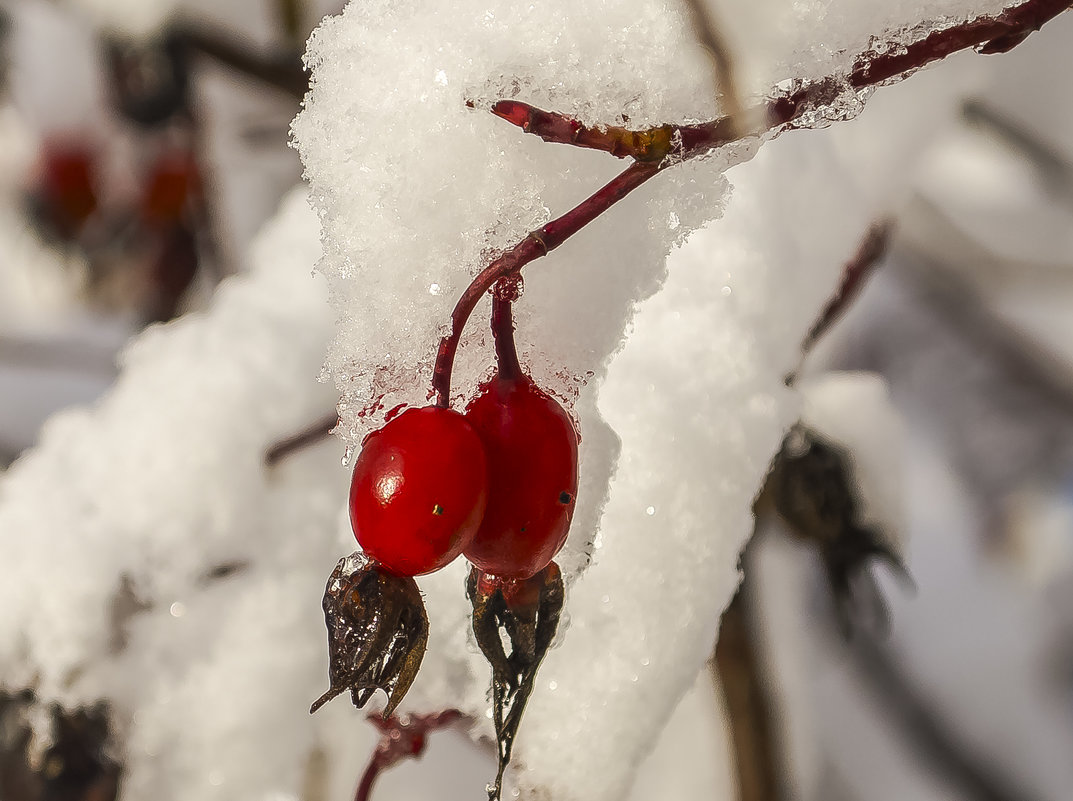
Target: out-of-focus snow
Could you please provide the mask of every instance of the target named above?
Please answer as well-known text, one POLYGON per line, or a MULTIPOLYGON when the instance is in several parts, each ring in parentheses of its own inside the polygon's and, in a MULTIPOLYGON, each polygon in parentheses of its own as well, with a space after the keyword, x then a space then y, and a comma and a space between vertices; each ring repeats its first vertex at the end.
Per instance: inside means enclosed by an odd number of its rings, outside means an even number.
POLYGON ((123 378, 95 408, 65 412, 50 421, 38 446, 0 478, 0 564, 19 566, 19 580, 0 582, 0 661, 6 686, 34 686, 42 697, 76 703, 108 698, 124 736, 127 797, 258 798, 273 788, 299 786, 301 762, 313 745, 314 727, 306 712, 310 692, 321 682, 323 637, 318 601, 335 550, 333 536, 346 473, 306 463, 301 471, 266 471, 261 461, 268 445, 321 416, 331 399, 313 380, 329 331, 323 289, 308 273, 318 251, 315 219, 307 209, 305 191, 297 191, 254 249, 255 274, 222 287, 210 312, 149 330, 125 353, 123 378), (213 570, 227 564, 236 572, 214 580, 213 570))

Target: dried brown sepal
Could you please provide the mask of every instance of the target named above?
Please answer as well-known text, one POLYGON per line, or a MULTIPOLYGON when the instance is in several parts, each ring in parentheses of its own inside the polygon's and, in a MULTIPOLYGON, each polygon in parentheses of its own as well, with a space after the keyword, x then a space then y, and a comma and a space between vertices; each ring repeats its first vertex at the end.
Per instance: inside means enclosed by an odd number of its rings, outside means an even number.
POLYGON ((776 511, 796 535, 819 549, 843 633, 848 636, 856 623, 866 621, 884 633, 889 627, 889 611, 867 566, 871 559, 881 559, 908 584, 912 582, 904 563, 880 531, 863 523, 857 482, 849 452, 826 440, 817 432, 799 423, 789 432, 775 461, 766 486, 776 511))
POLYGON ((357 552, 340 560, 327 583, 323 603, 328 634, 330 688, 311 705, 311 713, 346 690, 350 690, 354 705, 361 709, 377 689, 381 689, 389 696, 383 717, 391 715, 413 682, 421 663, 427 644, 429 625, 419 589, 412 578, 392 575, 357 552))
POLYGON ((499 801, 503 775, 510 760, 513 744, 525 707, 533 688, 537 671, 555 636, 564 600, 564 587, 559 567, 553 562, 535 576, 521 581, 501 580, 473 568, 467 582, 467 594, 473 606, 473 627, 476 641, 492 667, 493 719, 497 737, 498 771, 494 784, 488 787, 489 801, 499 801), (503 634, 510 645, 510 654, 505 651, 503 634))

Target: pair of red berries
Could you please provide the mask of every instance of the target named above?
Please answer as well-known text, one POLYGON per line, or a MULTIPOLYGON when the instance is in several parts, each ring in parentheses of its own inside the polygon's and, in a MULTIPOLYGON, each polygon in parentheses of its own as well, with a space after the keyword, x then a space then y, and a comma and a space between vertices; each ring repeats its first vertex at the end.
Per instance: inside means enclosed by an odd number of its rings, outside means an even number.
POLYGON ((500 372, 484 385, 463 414, 437 406, 407 410, 367 437, 354 470, 350 494, 350 513, 356 539, 367 555, 390 573, 413 577, 440 569, 462 554, 482 572, 504 579, 527 579, 546 567, 565 542, 574 508, 578 482, 578 436, 564 408, 521 372, 505 377, 500 372))

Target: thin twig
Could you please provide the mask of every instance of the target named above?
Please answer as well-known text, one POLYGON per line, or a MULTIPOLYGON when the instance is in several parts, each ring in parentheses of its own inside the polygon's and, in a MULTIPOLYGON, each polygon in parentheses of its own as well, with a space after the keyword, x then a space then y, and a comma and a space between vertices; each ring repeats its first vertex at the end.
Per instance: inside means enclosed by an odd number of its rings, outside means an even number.
MULTIPOLYGON (((961 50, 974 47, 981 53, 1005 52, 1069 7, 1069 0, 1026 0, 994 16, 986 16, 938 30, 915 42, 905 44, 893 37, 886 47, 877 47, 859 55, 848 72, 805 83, 785 94, 773 97, 746 112, 750 119, 765 120, 763 132, 776 133, 784 127, 809 127, 799 119, 805 112, 835 101, 845 89, 860 90, 875 87, 899 78, 961 50)), ((596 149, 622 156, 632 156, 639 160, 657 160, 667 155, 690 158, 740 139, 727 117, 693 125, 664 125, 641 131, 610 127, 591 127, 560 113, 544 111, 516 101, 501 101, 493 106, 494 113, 547 141, 596 149), (661 152, 660 148, 669 138, 675 142, 672 150, 661 152)))
POLYGON ((434 731, 451 726, 466 718, 461 711, 450 709, 435 714, 406 716, 402 718, 391 716, 385 720, 378 714, 370 715, 369 720, 381 731, 381 737, 356 789, 353 801, 368 801, 373 787, 381 773, 407 758, 416 758, 422 756, 427 743, 427 735, 434 731))
POLYGON ((700 43, 712 56, 714 78, 727 117, 733 122, 734 134, 740 138, 749 134, 749 127, 744 104, 737 81, 732 50, 710 6, 701 0, 684 0, 691 12, 700 43))
MULTIPOLYGON (((855 254, 844 267, 839 285, 817 318, 801 344, 801 361, 809 354, 819 339, 823 337, 857 297, 868 279, 882 260, 890 245, 893 225, 888 219, 874 223, 868 229, 855 254)), ((797 379, 801 366, 800 361, 797 367, 784 378, 785 385, 791 386, 797 379)))
POLYGON ((274 444, 266 451, 264 459, 266 466, 271 467, 277 464, 295 452, 320 442, 330 437, 331 431, 338 422, 338 416, 334 412, 318 420, 301 431, 274 444))

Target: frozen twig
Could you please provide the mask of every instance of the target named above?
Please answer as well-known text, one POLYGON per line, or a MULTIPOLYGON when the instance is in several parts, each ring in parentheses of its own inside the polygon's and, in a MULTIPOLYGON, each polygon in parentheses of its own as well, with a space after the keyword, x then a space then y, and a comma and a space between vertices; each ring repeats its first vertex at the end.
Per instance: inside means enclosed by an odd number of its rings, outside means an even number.
POLYGON ((700 43, 712 57, 714 78, 726 115, 733 123, 734 134, 739 137, 745 137, 750 131, 744 104, 738 84, 732 51, 722 29, 708 4, 701 0, 684 0, 691 12, 700 43))
MULTIPOLYGON (((777 133, 784 127, 808 127, 798 122, 805 112, 836 99, 843 87, 859 90, 875 87, 900 78, 958 51, 972 47, 985 54, 1005 52, 1072 5, 1068 0, 1026 0, 994 16, 985 16, 935 31, 915 42, 878 47, 858 55, 848 73, 805 83, 792 92, 771 98, 746 112, 749 117, 765 121, 761 132, 777 133)), ((664 125, 641 131, 610 127, 590 127, 559 113, 544 111, 516 101, 501 101, 493 106, 494 113, 548 141, 602 150, 621 157, 632 156, 639 160, 657 160, 671 154, 686 159, 705 153, 739 139, 731 120, 726 117, 694 125, 664 125), (668 138, 674 143, 672 150, 661 154, 659 149, 668 138)))
POLYGON ((265 453, 265 464, 270 467, 275 465, 295 452, 327 439, 338 421, 337 414, 333 412, 311 424, 301 431, 282 440, 272 445, 265 453))
MULTIPOLYGON (((708 153, 739 138, 734 120, 727 117, 696 125, 665 125, 637 133, 617 128, 593 128, 563 115, 513 101, 498 101, 492 109, 495 114, 550 142, 576 145, 634 158, 634 163, 604 187, 570 211, 528 235, 485 268, 463 293, 452 312, 451 331, 440 341, 432 381, 437 406, 449 406, 452 368, 462 332, 478 300, 500 279, 518 273, 528 263, 548 253, 624 197, 664 169, 685 160, 708 153)), ((800 119, 806 112, 834 103, 846 89, 859 90, 884 84, 965 48, 976 47, 981 53, 999 53, 1011 49, 1071 5, 1070 0, 1028 0, 997 15, 981 17, 934 32, 917 41, 879 51, 873 49, 859 55, 848 73, 806 83, 788 94, 770 99, 750 113, 750 118, 766 120, 765 131, 772 134, 811 124, 800 119)))
POLYGON ((407 758, 416 758, 422 755, 426 746, 428 733, 450 726, 465 719, 462 712, 452 709, 433 714, 398 717, 392 716, 385 720, 375 714, 369 716, 369 721, 381 731, 381 737, 360 781, 354 796, 354 801, 368 801, 374 784, 381 773, 407 758))

